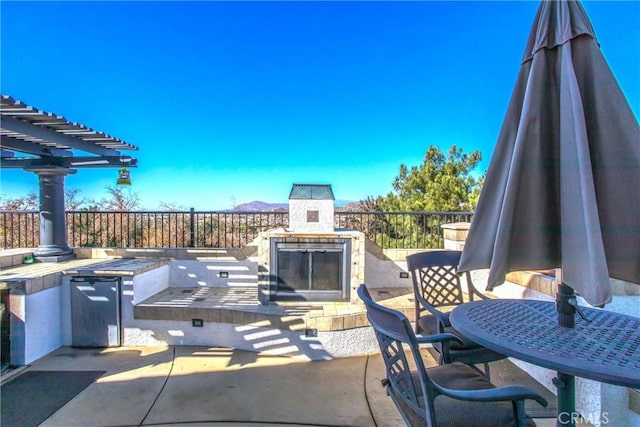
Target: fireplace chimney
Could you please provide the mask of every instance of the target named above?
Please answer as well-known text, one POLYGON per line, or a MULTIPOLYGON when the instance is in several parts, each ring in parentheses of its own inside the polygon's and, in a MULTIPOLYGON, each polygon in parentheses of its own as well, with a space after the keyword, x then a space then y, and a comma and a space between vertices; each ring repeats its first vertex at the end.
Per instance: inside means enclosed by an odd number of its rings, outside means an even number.
POLYGON ((319 184, 293 184, 289 197, 289 231, 297 233, 334 233, 334 196, 332 190, 331 185, 319 184))

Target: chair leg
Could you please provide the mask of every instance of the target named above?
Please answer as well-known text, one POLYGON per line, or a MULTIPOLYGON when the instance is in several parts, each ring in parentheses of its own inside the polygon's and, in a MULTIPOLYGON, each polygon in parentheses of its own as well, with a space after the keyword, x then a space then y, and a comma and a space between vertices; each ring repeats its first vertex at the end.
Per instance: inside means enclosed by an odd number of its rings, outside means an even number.
POLYGON ((490 367, 488 362, 486 362, 482 365, 484 365, 484 374, 488 381, 489 379, 490 381, 490 367))
POLYGON ((525 405, 523 400, 518 400, 516 401, 512 401, 512 404, 514 412, 514 416, 518 427, 527 427, 527 422, 525 409, 525 405))

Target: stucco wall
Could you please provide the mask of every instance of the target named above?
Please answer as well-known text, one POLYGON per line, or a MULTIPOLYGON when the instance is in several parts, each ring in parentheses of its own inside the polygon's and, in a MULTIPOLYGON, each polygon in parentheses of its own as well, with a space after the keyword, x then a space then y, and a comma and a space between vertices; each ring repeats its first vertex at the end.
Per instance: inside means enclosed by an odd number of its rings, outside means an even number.
POLYGON ((329 233, 334 231, 334 204, 333 200, 316 200, 307 199, 301 200, 292 198, 289 202, 289 230, 299 233, 329 233), (310 211, 316 211, 318 215, 317 221, 309 223, 307 213, 310 211))
POLYGON ((61 304, 61 287, 57 287, 26 295, 19 291, 12 291, 10 296, 11 316, 11 363, 17 365, 28 364, 56 349, 62 345, 61 304))
POLYGON ((201 260, 172 260, 169 264, 169 282, 170 286, 179 287, 195 287, 202 286, 217 287, 248 286, 257 285, 258 278, 257 259, 257 255, 244 259, 238 259, 232 256, 225 256, 201 260), (227 273, 227 277, 221 277, 221 273, 227 273))
POLYGON ((198 345, 227 347, 276 355, 283 355, 311 360, 326 360, 339 357, 370 353, 379 350, 372 328, 369 327, 330 332, 320 332, 317 337, 306 337, 303 331, 289 331, 244 325, 206 322, 202 327, 193 327, 189 321, 160 321, 139 320, 125 330, 125 341, 127 346, 177 345, 198 345))

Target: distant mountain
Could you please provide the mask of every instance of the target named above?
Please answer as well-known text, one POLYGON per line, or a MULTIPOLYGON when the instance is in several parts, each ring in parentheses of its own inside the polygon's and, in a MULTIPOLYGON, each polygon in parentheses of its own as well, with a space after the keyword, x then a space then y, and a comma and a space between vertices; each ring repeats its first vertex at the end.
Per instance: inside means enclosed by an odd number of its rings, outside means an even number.
POLYGON ((251 202, 245 203, 237 205, 236 207, 231 210, 235 211, 271 211, 288 210, 288 203, 271 203, 259 201, 253 201, 251 202))
MULTIPOLYGON (((272 203, 260 201, 251 201, 253 202, 243 203, 236 206, 230 211, 247 211, 258 212, 262 211, 266 212, 271 211, 288 211, 289 207, 289 203, 272 203)), ((336 210, 347 211, 360 210, 360 202, 352 202, 343 200, 335 201, 336 210)))
POLYGON ((363 207, 360 201, 355 201, 357 202, 344 202, 346 203, 339 205, 336 201, 336 210, 339 211, 359 211, 363 210, 363 207))
POLYGON ((336 208, 340 208, 345 207, 356 204, 360 204, 359 203, 358 201, 355 202, 351 200, 335 200, 334 204, 336 208))

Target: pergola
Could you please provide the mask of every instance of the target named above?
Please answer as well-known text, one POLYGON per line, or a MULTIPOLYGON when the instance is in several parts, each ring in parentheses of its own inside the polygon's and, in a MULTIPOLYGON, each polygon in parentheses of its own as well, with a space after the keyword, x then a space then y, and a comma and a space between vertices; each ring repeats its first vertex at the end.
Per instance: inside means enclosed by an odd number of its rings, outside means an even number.
POLYGON ((6 95, 1 95, 0 112, 0 169, 22 169, 37 174, 39 179, 40 227, 40 244, 33 254, 42 261, 59 261, 72 256, 72 251, 67 242, 64 196, 64 176, 76 173, 78 168, 108 168, 137 167, 137 159, 120 154, 122 150, 136 150, 138 148, 121 140, 78 123, 72 122, 61 116, 36 109, 6 95))

